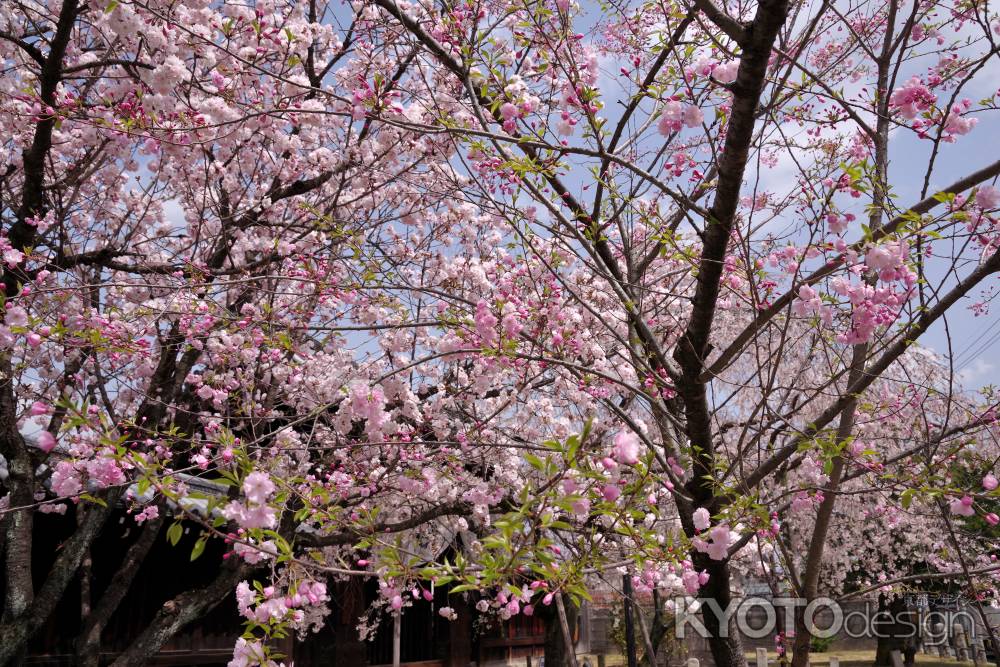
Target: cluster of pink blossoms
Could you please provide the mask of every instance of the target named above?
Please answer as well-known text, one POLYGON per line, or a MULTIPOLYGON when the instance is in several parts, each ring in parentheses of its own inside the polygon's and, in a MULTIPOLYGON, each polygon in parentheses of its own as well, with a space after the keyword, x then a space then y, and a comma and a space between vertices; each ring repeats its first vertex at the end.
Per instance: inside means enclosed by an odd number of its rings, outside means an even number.
POLYGON ((295 592, 281 595, 274 586, 266 586, 258 593, 244 580, 236 587, 236 597, 238 610, 241 616, 260 624, 289 621, 294 624, 301 623, 305 618, 305 609, 309 607, 320 607, 329 600, 326 584, 312 580, 298 581, 294 588, 295 592))
POLYGON ((732 60, 722 63, 715 59, 707 57, 702 57, 691 66, 685 69, 685 76, 688 80, 692 80, 696 77, 710 77, 719 83, 724 84, 729 84, 734 82, 737 77, 739 66, 739 60, 732 60))
POLYGON ((668 566, 669 573, 665 578, 664 583, 670 588, 680 588, 690 595, 696 595, 702 586, 708 583, 710 576, 708 572, 695 570, 690 560, 685 560, 675 565, 668 566))
POLYGON ((964 99, 953 105, 946 114, 931 113, 938 98, 931 91, 928 85, 914 75, 903 86, 893 91, 889 100, 890 109, 906 119, 912 121, 911 126, 921 138, 929 138, 933 128, 940 126, 941 140, 950 143, 956 142, 956 137, 965 135, 972 131, 979 119, 965 115, 972 108, 972 100, 964 99))
POLYGON ((264 667, 285 667, 283 663, 277 663, 268 659, 263 645, 260 641, 254 640, 248 640, 242 637, 238 639, 234 649, 233 659, 228 663, 227 667, 257 667, 258 665, 264 667))
POLYGON ((704 119, 703 113, 697 105, 683 104, 676 100, 668 100, 663 107, 658 125, 658 130, 661 135, 668 136, 679 131, 684 127, 694 128, 700 126, 704 119))
POLYGON ((893 91, 889 100, 889 107, 910 121, 917 118, 919 114, 929 111, 935 103, 937 98, 923 82, 919 77, 913 76, 903 86, 893 91))
POLYGON ((244 529, 273 528, 278 524, 275 509, 267 503, 276 488, 267 473, 256 471, 249 474, 244 481, 242 488, 247 502, 243 503, 231 501, 222 510, 222 515, 227 519, 235 522, 244 529))
POLYGON ((972 103, 971 100, 966 99, 952 106, 952 107, 945 119, 942 130, 942 140, 951 143, 955 141, 955 137, 968 134, 979 123, 977 118, 968 117, 964 115, 971 107, 972 103))
MULTIPOLYGON (((975 506, 975 500, 970 494, 965 494, 961 496, 953 498, 949 504, 949 510, 953 515, 969 517, 977 514, 975 506)), ((1000 485, 1000 481, 991 471, 982 478, 982 487, 987 492, 991 492, 997 489, 1000 485)), ((983 515, 983 519, 992 526, 1000 525, 1000 516, 993 512, 988 512, 983 515)))
MULTIPOLYGON (((874 286, 865 281, 854 282, 844 277, 834 278, 830 284, 831 292, 847 300, 851 306, 851 326, 848 332, 837 335, 838 342, 852 345, 868 341, 879 327, 888 326, 898 319, 901 307, 911 298, 918 277, 906 264, 909 257, 909 245, 904 241, 875 244, 866 251, 863 264, 855 264, 852 268, 852 273, 859 274, 867 270, 885 285, 874 286), (898 287, 892 283, 901 283, 898 287)), ((792 312, 801 317, 817 316, 825 326, 833 326, 834 310, 830 305, 823 303, 820 293, 810 285, 801 285, 797 292, 797 298, 792 305, 792 312)), ((850 256, 857 257, 841 240, 837 245, 847 251, 850 256)))
POLYGON ((721 523, 711 527, 711 518, 707 509, 699 508, 693 514, 694 528, 699 531, 699 536, 692 539, 692 543, 697 550, 708 555, 712 560, 725 560, 728 556, 728 552, 731 542, 738 536, 731 531, 729 524, 721 523))

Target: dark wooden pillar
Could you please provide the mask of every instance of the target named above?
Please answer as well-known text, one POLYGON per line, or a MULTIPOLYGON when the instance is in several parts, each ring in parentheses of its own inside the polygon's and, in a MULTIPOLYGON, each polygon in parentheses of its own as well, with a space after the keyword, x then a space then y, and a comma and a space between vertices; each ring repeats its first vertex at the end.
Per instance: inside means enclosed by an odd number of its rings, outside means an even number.
POLYGON ((448 635, 448 649, 445 663, 447 667, 468 667, 473 658, 472 649, 472 621, 473 611, 465 602, 454 600, 451 605, 457 614, 457 618, 449 622, 448 635))
POLYGON ((365 644, 359 637, 357 626, 359 618, 365 609, 364 589, 363 582, 359 579, 353 578, 347 582, 338 584, 334 589, 340 611, 335 628, 335 636, 336 658, 331 664, 356 666, 363 667, 367 664, 367 649, 365 644))

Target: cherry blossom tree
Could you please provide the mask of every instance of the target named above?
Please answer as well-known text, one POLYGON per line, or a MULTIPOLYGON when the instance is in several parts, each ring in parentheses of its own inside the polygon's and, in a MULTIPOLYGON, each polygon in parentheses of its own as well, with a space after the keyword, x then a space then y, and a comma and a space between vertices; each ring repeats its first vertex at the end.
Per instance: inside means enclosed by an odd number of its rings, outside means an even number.
MULTIPOLYGON (((988 318, 997 269, 998 162, 954 159, 995 130, 998 18, 986 3, 824 2, 817 6, 780 0, 590 4, 531 2, 231 2, 8 2, 0 11, 7 166, 2 179, 4 324, 0 332, 0 451, 7 463, 3 523, 6 581, 0 662, 15 662, 33 631, 49 618, 117 506, 144 527, 125 564, 141 561, 161 533, 175 543, 181 517, 202 525, 198 545, 218 539, 230 547, 213 583, 170 600, 117 664, 140 662, 234 589, 247 626, 233 664, 271 664, 267 638, 322 623, 330 577, 377 577, 381 607, 396 615, 435 586, 477 596, 482 613, 522 614, 585 596, 588 577, 622 567, 648 588, 669 585, 725 606, 733 600, 731 577, 777 557, 803 598, 838 589, 851 569, 852 517, 939 523, 976 514, 996 487, 993 396, 960 386, 951 350, 932 355, 914 344, 957 312, 988 318), (73 512, 78 525, 38 590, 33 584, 32 525, 39 512, 73 512), (206 477, 228 492, 192 492, 190 476, 206 477)), ((125 595, 134 566, 96 601, 77 650, 94 661, 103 626, 125 595)), ((980 587, 988 552, 953 536, 939 571, 980 587)), ((716 665, 745 665, 738 637, 721 637, 718 619, 705 615, 716 665)), ((810 645, 800 616, 793 664, 805 665, 810 645)))

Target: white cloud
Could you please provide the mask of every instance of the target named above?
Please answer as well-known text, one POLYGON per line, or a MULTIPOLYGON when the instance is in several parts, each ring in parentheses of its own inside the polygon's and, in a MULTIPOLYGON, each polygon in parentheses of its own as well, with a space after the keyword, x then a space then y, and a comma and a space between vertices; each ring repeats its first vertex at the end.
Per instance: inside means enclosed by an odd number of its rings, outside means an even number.
POLYGON ((958 377, 962 384, 969 386, 975 386, 980 384, 980 380, 988 382, 996 368, 994 364, 980 357, 976 357, 971 363, 967 365, 958 372, 958 377))

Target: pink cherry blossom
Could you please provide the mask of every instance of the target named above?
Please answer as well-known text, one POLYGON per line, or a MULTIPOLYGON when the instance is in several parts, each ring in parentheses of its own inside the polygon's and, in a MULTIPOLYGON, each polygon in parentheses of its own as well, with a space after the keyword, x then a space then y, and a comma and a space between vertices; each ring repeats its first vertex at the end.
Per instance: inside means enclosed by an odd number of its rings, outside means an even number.
POLYGON ((39 416, 51 413, 51 406, 44 402, 40 401, 34 401, 29 409, 29 414, 32 416, 39 416))
POLYGON ((708 532, 707 536, 707 540, 696 538, 692 541, 697 550, 707 554, 712 560, 725 560, 728 556, 729 544, 731 536, 730 528, 727 524, 723 523, 712 527, 708 532))
POLYGON ((135 517, 136 523, 140 525, 146 521, 155 520, 159 515, 159 508, 155 505, 148 505, 140 512, 135 517))
POLYGON ((699 576, 697 572, 693 570, 686 570, 682 575, 683 586, 686 592, 690 595, 696 595, 702 584, 699 582, 699 576))
POLYGON ((936 101, 936 96, 932 94, 928 88, 919 77, 911 77, 903 86, 893 91, 889 100, 890 107, 899 112, 904 118, 913 120, 921 113, 927 111, 936 101))
POLYGON ((640 448, 640 443, 637 435, 630 431, 622 430, 615 436, 613 453, 616 460, 620 463, 628 465, 634 465, 639 462, 640 448))
POLYGON ((734 60, 723 64, 719 65, 712 70, 712 77, 720 83, 725 84, 729 84, 735 82, 737 77, 739 66, 739 61, 734 60))
POLYGON ((950 502, 949 507, 952 514, 960 516, 975 516, 975 510, 973 506, 973 498, 967 495, 960 498, 955 498, 950 502))
POLYGON ((664 104, 657 127, 660 134, 664 136, 668 136, 673 133, 680 131, 684 123, 685 115, 683 105, 679 102, 673 100, 669 100, 664 104))
POLYGON ((987 473, 982 479, 982 484, 983 488, 987 491, 992 491, 996 489, 1000 483, 997 478, 993 473, 987 473))
MULTIPOLYGON (((8 438, 9 488, 0 510, 100 517, 102 501, 148 526, 183 518, 186 537, 250 572, 234 589, 246 633, 235 645, 233 667, 272 666, 273 639, 311 634, 332 612, 326 577, 370 582, 389 612, 466 587, 479 615, 509 618, 596 582, 587 574, 623 562, 637 593, 701 594, 712 576, 785 588, 793 570, 833 597, 906 579, 916 567, 959 587, 957 555, 980 572, 996 559, 985 542, 960 529, 952 538, 935 504, 946 497, 954 517, 996 518, 967 486, 999 459, 989 372, 955 381, 963 346, 965 309, 984 316, 995 302, 1000 201, 982 128, 995 127, 993 15, 979 21, 966 6, 859 4, 841 9, 767 1, 725 4, 690 21, 672 5, 613 5, 558 0, 526 10, 504 3, 355 3, 340 16, 304 3, 106 3, 92 12, 57 0, 3 13, 0 84, 10 218, 0 232, 0 265, 6 277, 0 348, 5 364, 0 396, 24 442, 8 438), (681 29, 678 53, 652 47, 681 29), (880 90, 879 70, 892 72, 891 90, 880 90)), ((89 552, 103 571, 101 545, 121 537, 113 520, 96 532, 66 517, 57 536, 69 559, 89 552)), ((0 664, 15 662, 35 641, 31 628, 0 644, 0 664)), ((37 549, 28 522, 7 526, 9 542, 37 549)), ((808 638, 781 636, 777 646, 807 660, 808 638)), ((987 493, 1000 489, 991 471, 982 481, 987 493)), ((994 596, 989 576, 972 583, 994 596)))
POLYGON ((267 474, 262 472, 253 472, 248 475, 243 483, 243 492, 249 502, 260 504, 266 503, 269 498, 274 492, 276 487, 267 474))
POLYGON ((52 491, 58 496, 72 496, 77 494, 83 490, 83 485, 79 473, 69 461, 61 461, 56 465, 51 478, 52 491))
POLYGON ((985 210, 991 210, 1000 207, 1000 190, 994 186, 990 185, 978 188, 975 197, 976 205, 985 210))
POLYGON ((56 447, 57 443, 53 435, 47 431, 42 431, 37 434, 36 441, 39 449, 46 453, 50 452, 56 447))
POLYGON ((972 131, 978 122, 978 118, 966 116, 964 113, 966 109, 963 106, 955 105, 946 118, 943 129, 944 137, 945 141, 952 141, 954 136, 959 135, 965 135, 972 131))
POLYGON ((704 115, 701 109, 695 105, 686 105, 684 108, 682 120, 684 125, 687 127, 692 128, 701 126, 704 120, 704 115))
POLYGON ((28 325, 28 315, 24 308, 17 306, 8 306, 5 316, 5 322, 8 326, 15 327, 23 327, 28 325))

